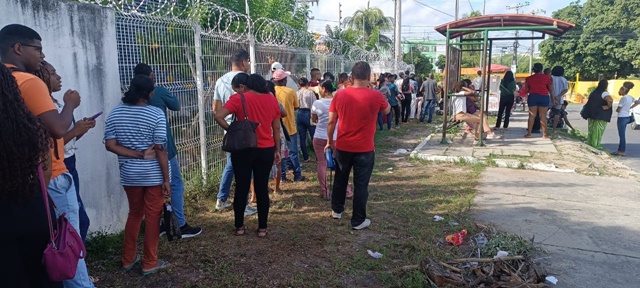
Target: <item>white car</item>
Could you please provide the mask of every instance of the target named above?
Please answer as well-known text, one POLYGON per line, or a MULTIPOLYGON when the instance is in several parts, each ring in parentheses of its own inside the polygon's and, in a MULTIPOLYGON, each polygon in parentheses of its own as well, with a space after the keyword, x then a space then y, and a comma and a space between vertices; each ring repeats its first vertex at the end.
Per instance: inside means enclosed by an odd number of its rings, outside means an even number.
POLYGON ((633 108, 630 111, 630 115, 632 115, 634 119, 635 120, 631 122, 630 125, 633 130, 640 130, 640 106, 633 108))

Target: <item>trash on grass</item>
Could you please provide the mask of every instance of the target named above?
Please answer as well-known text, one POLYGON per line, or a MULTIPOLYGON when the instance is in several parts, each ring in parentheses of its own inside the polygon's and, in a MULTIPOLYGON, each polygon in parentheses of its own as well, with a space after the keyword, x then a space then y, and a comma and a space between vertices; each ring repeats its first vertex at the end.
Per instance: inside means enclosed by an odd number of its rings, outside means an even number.
POLYGON ((498 251, 496 256, 492 257, 495 259, 506 257, 510 254, 509 253, 505 251, 499 250, 501 251, 498 251))
POLYGON ((555 276, 548 276, 544 279, 547 281, 555 285, 557 284, 558 280, 555 276))
POLYGON ((370 250, 367 250, 368 254, 372 257, 376 259, 381 259, 383 256, 384 255, 378 252, 374 252, 370 250))
POLYGON ((433 217, 435 222, 438 222, 444 220, 444 217, 438 216, 440 215, 436 215, 433 217))
POLYGON ((468 231, 464 229, 460 231, 460 232, 446 236, 445 239, 448 242, 454 245, 454 246, 458 246, 462 244, 464 241, 464 237, 466 236, 467 232, 468 231))
POLYGON ((487 238, 484 234, 485 233, 478 233, 474 238, 474 239, 476 243, 479 247, 484 247, 488 243, 488 239, 487 238))
POLYGON ((398 155, 405 154, 409 153, 407 149, 404 149, 400 148, 402 149, 397 149, 394 154, 398 155))
POLYGON ((393 169, 393 167, 389 167, 388 169, 387 167, 387 171, 392 171, 393 169))
POLYGON ((459 223, 454 221, 450 221, 448 224, 452 226, 459 226, 459 223))

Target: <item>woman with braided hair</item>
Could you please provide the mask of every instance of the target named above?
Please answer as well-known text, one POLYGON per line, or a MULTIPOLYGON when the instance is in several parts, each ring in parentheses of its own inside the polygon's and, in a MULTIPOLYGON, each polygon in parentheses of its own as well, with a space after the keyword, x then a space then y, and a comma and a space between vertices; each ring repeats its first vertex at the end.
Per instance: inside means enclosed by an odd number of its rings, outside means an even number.
MULTIPOLYGON (((75 153, 77 148, 75 143, 90 129, 95 127, 96 120, 85 118, 78 121, 74 121, 68 131, 63 137, 64 143, 64 162, 69 172, 72 176, 76 192, 79 209, 79 225, 80 229, 79 233, 85 242, 90 222, 90 221, 83 204, 79 188, 79 176, 76 167, 76 160, 75 153)), ((62 83, 61 78, 54 67, 49 63, 43 60, 42 68, 35 73, 46 85, 49 91, 51 98, 60 112, 64 106, 52 96, 51 93, 61 91, 62 87, 62 83)))
MULTIPOLYGON (((42 263, 42 255, 50 238, 47 215, 38 178, 38 166, 43 164, 45 171, 51 172, 51 161, 46 161, 50 155, 50 147, 49 136, 43 124, 27 109, 21 96, 15 79, 7 67, 0 65, 0 130, 3 136, 0 141, 0 217, 5 220, 3 229, 8 232, 3 234, 0 238, 0 245, 6 248, 3 257, 0 257, 0 278, 7 287, 61 287, 61 283, 53 283, 49 281, 47 274, 42 263)), ((50 216, 55 220, 55 213, 50 216)), ((51 205, 50 212, 55 211, 51 205)))

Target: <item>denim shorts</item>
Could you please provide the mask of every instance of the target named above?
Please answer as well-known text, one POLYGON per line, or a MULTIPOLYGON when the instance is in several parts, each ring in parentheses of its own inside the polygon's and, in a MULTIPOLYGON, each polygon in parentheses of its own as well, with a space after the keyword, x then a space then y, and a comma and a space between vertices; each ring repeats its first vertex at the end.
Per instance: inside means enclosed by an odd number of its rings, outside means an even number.
POLYGON ((550 96, 548 95, 534 94, 529 94, 527 101, 529 107, 537 107, 535 106, 542 107, 549 107, 550 103, 550 96))

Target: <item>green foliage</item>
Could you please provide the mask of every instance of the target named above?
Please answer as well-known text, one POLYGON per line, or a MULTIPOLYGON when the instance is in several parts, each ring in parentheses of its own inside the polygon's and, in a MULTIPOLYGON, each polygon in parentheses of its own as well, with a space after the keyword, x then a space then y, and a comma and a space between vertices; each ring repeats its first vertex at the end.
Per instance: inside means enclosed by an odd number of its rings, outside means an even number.
MULTIPOLYGON (((462 51, 461 67, 479 67, 480 65, 481 52, 477 51, 472 51, 466 52, 462 51)), ((477 32, 475 33, 471 33, 463 36, 463 39, 478 39, 483 38, 482 32, 477 32)), ((480 11, 474 11, 469 14, 463 14, 462 19, 476 17, 482 15, 480 11)), ((481 45, 465 45, 463 49, 469 49, 476 50, 481 49, 481 45)))
POLYGON ((393 18, 385 16, 383 11, 377 7, 366 7, 368 8, 357 10, 351 17, 345 17, 344 24, 346 28, 350 28, 356 38, 353 44, 355 44, 369 51, 381 52, 381 51, 390 49, 392 47, 393 41, 388 37, 380 33, 390 31, 393 29, 393 18))
POLYGON ((539 47, 543 56, 550 65, 564 65, 566 78, 573 79, 575 74, 579 72, 583 80, 597 80, 601 73, 605 78, 624 77, 640 72, 640 59, 639 55, 640 43, 638 39, 640 35, 640 1, 634 0, 588 0, 582 6, 578 0, 568 6, 553 13, 552 17, 574 23, 576 27, 560 38, 551 38, 542 42, 539 47))
POLYGON ((407 63, 415 65, 415 73, 418 75, 425 75, 433 71, 433 65, 431 59, 421 54, 420 50, 415 46, 411 46, 409 52, 403 54, 403 61, 407 63))
POLYGON ((436 62, 435 65, 439 70, 443 71, 446 65, 446 55, 442 54, 440 56, 439 54, 436 62))

